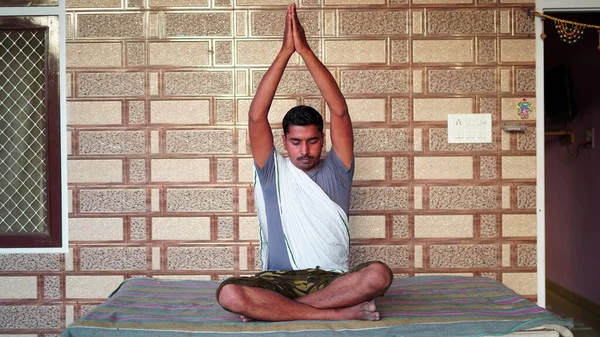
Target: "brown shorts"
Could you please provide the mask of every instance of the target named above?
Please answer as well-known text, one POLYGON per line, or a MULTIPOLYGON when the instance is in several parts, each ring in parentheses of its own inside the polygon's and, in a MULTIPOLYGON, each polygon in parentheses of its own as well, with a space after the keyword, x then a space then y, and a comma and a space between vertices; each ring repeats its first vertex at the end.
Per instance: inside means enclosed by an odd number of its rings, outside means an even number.
MULTIPOLYGON (((278 293, 288 298, 293 299, 306 295, 324 288, 336 279, 345 274, 343 273, 326 271, 318 268, 295 270, 266 271, 258 273, 254 276, 248 277, 231 277, 222 282, 216 292, 216 298, 218 299, 220 290, 224 285, 229 284, 251 287, 256 287, 273 291, 278 293)), ((381 263, 377 261, 371 261, 357 265, 346 273, 356 272, 374 263, 381 263)), ((394 274, 388 268, 392 279, 394 274)))

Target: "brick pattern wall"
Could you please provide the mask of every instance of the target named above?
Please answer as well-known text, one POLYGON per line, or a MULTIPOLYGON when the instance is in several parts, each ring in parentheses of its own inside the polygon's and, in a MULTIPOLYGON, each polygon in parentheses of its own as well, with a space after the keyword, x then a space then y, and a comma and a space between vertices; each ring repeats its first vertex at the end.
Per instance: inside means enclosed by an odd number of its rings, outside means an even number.
MULTIPOLYGON (((250 274, 261 268, 257 258, 258 232, 252 190, 252 159, 249 151, 246 114, 257 85, 280 47, 286 0, 67 0, 68 179, 70 248, 68 254, 0 254, 0 334, 57 337, 64 327, 99 303, 127 277, 213 279, 250 274)), ((356 132, 356 174, 351 203, 352 264, 378 258, 391 266, 397 277, 430 274, 482 275, 498 279, 534 301, 536 297, 536 223, 535 54, 533 26, 523 9, 534 5, 515 0, 304 0, 297 5, 311 45, 338 81, 347 99, 356 132), (488 144, 448 144, 446 116, 451 113, 491 113, 493 118, 493 142, 488 144), (500 123, 519 120, 529 127, 525 133, 504 133, 500 123), (528 120, 520 120, 516 105, 525 97, 534 107, 528 120)), ((282 80, 271 113, 277 147, 281 149, 280 121, 286 110, 299 103, 313 106, 327 115, 326 107, 300 58, 294 56, 282 80)))

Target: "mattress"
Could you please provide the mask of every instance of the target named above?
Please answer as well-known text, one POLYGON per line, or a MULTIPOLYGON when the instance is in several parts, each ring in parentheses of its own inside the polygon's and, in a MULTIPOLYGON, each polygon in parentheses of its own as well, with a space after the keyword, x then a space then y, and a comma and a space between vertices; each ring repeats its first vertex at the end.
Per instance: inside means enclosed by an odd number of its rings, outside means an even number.
POLYGON ((440 276, 418 276, 409 278, 395 279, 385 295, 374 300, 381 315, 381 321, 324 321, 254 322, 242 323, 238 316, 221 308, 213 297, 219 281, 177 280, 164 280, 148 278, 133 278, 125 281, 111 294, 107 300, 71 324, 63 333, 62 337, 101 336, 123 336, 127 337, 156 336, 178 337, 187 336, 291 336, 367 336, 441 337, 486 336, 536 337, 571 337, 572 321, 563 319, 527 300, 496 280, 483 277, 440 276))

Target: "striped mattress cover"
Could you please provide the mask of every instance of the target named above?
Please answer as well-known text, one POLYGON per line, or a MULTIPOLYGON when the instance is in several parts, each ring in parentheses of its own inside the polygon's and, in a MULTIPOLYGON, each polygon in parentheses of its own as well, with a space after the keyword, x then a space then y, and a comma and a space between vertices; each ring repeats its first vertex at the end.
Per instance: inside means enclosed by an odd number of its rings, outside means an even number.
POLYGON ((216 302, 214 295, 219 281, 177 280, 165 280, 146 278, 134 278, 124 281, 107 300, 74 322, 63 332, 62 337, 100 336, 104 337, 117 336, 131 337, 144 336, 178 337, 185 336, 267 336, 274 337, 294 335, 299 336, 388 336, 423 337, 501 336, 533 329, 543 329, 551 333, 530 332, 536 336, 573 336, 569 330, 573 325, 572 321, 563 319, 525 299, 498 281, 483 277, 439 276, 418 276, 395 280, 385 296, 375 300, 382 317, 378 322, 356 321, 334 321, 250 322, 245 324, 239 320, 239 316, 223 310, 216 302))

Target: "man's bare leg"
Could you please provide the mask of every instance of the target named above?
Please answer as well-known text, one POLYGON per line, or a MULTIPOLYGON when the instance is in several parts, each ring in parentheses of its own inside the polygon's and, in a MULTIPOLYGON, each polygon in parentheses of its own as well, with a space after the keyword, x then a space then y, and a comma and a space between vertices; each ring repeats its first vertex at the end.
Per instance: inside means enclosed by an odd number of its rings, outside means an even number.
POLYGON ((232 312, 239 313, 243 321, 249 321, 253 319, 265 321, 319 320, 379 320, 380 316, 373 303, 365 302, 351 306, 340 308, 321 309, 292 300, 272 291, 260 288, 241 286, 233 284, 226 284, 220 291, 218 300, 220 305, 224 308, 232 312))
POLYGON ((346 307, 369 301, 384 294, 390 286, 392 279, 388 267, 383 264, 378 262, 374 262, 368 266, 355 272, 348 273, 339 277, 326 287, 320 290, 298 298, 297 297, 296 301, 313 307, 325 309, 346 307))
POLYGON ((260 288, 247 287, 230 284, 225 285, 220 291, 218 301, 225 309, 240 314, 242 320, 246 322, 255 319, 269 321, 298 320, 316 319, 323 320, 380 320, 380 315, 376 310, 376 306, 368 301, 385 293, 392 281, 389 269, 385 265, 376 262, 358 271, 346 274, 338 278, 325 288, 318 291, 293 300, 287 298, 277 293, 260 288))

